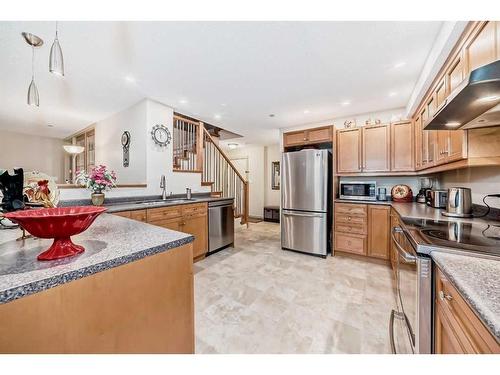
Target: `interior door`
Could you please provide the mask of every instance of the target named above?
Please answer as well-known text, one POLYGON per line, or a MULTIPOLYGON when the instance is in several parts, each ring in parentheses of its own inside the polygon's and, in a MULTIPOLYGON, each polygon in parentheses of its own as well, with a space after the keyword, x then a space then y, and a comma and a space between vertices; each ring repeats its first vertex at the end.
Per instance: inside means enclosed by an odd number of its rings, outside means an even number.
POLYGON ((283 209, 322 212, 327 211, 328 191, 328 150, 314 150, 311 149, 294 152, 283 153, 282 184, 282 202, 283 209))

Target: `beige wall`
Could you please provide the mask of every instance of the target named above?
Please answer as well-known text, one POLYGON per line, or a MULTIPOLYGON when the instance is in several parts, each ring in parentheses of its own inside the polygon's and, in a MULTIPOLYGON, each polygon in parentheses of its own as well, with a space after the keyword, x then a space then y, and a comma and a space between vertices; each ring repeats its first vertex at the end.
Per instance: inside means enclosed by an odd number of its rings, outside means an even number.
POLYGON ((264 196, 265 198, 264 185, 265 175, 264 171, 265 159, 265 147, 260 145, 248 145, 231 150, 226 148, 225 151, 230 159, 234 160, 235 159, 248 158, 248 162, 249 200, 249 216, 263 218, 264 196))
POLYGON ((62 147, 63 143, 62 139, 51 138, 18 133, 10 131, 0 130, 0 169, 9 169, 21 167, 26 171, 38 171, 54 177, 57 183, 64 183, 64 163, 65 153, 62 147))
POLYGON ((277 161, 281 162, 281 153, 280 148, 278 144, 274 145, 265 147, 265 162, 264 169, 265 173, 264 184, 264 206, 280 206, 281 190, 274 190, 271 188, 272 176, 272 162, 277 161))
MULTIPOLYGON (((487 167, 476 167, 445 172, 439 178, 441 188, 458 187, 466 187, 472 189, 472 197, 473 203, 483 205, 482 198, 488 194, 495 194, 500 193, 500 167, 489 166, 487 167)), ((492 207, 500 208, 500 199, 496 198, 489 198, 485 201, 492 207)))

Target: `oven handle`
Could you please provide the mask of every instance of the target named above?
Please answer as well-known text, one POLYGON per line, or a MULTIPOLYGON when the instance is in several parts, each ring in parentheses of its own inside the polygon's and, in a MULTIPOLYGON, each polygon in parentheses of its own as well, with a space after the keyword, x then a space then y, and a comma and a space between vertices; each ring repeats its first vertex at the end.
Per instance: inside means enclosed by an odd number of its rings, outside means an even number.
POLYGON ((396 246, 398 252, 406 263, 411 264, 415 264, 416 262, 416 257, 410 254, 406 251, 404 249, 396 239, 394 235, 397 233, 404 233, 403 229, 398 226, 396 226, 392 228, 391 235, 392 240, 396 246))
POLYGON ((392 310, 390 315, 389 328, 389 335, 391 348, 392 354, 397 354, 394 339, 394 324, 395 314, 398 313, 394 310, 392 310))

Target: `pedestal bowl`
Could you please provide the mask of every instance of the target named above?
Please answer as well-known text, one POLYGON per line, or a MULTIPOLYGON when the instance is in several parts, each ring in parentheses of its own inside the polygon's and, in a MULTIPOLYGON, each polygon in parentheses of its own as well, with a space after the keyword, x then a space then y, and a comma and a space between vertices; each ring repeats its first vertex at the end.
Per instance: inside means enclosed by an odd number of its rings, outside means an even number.
POLYGON ((54 241, 50 248, 38 255, 37 259, 41 261, 58 259, 73 256, 84 252, 84 247, 73 243, 70 237, 86 230, 93 223, 97 216, 107 210, 103 207, 83 206, 76 206, 74 207, 48 208, 17 211, 4 214, 5 217, 20 224, 19 225, 35 237, 49 239, 53 238, 54 241))

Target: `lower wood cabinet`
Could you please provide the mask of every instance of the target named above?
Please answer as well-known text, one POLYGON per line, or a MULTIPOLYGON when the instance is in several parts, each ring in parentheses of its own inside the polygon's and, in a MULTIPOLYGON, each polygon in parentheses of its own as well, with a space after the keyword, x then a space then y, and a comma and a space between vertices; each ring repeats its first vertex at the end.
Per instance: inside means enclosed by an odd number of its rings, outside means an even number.
POLYGON ((435 353, 440 354, 500 354, 500 345, 455 288, 439 268, 436 267, 435 294, 435 353))
POLYGON ((195 237, 193 244, 193 258, 196 260, 201 258, 208 252, 208 212, 207 203, 196 203, 192 204, 154 208, 143 210, 116 212, 115 215, 132 219, 173 230, 191 234, 195 237))
POLYGON ((335 203, 334 221, 335 225, 334 250, 372 257, 382 259, 389 259, 390 237, 390 207, 383 205, 347 203, 335 203))
POLYGON ((208 225, 208 217, 206 213, 202 214, 188 215, 184 217, 180 231, 191 234, 196 237, 193 243, 193 258, 195 259, 205 255, 208 250, 208 235, 207 231, 208 225))
POLYGON ((390 239, 390 212, 391 208, 389 206, 377 205, 368 205, 368 247, 367 255, 378 258, 385 259, 389 259, 390 239))

